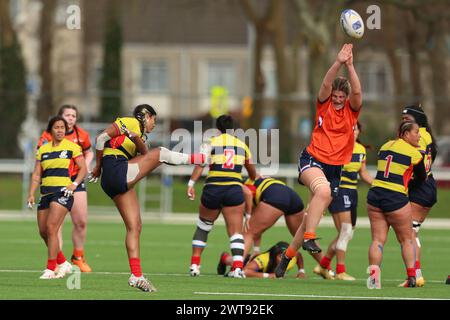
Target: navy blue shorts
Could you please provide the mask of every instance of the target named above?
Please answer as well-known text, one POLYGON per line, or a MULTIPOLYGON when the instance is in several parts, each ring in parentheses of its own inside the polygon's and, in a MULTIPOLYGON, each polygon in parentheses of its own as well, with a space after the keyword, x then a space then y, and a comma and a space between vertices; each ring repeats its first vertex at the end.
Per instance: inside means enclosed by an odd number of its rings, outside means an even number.
POLYGON ((324 172, 325 176, 330 183, 331 191, 333 198, 337 196, 341 177, 342 165, 331 165, 320 162, 307 152, 306 147, 302 152, 299 157, 298 168, 300 175, 306 170, 312 167, 316 167, 320 169, 324 172))
POLYGON ((339 188, 338 195, 333 199, 328 208, 331 214, 334 214, 347 211, 351 211, 351 216, 352 226, 356 225, 357 216, 358 194, 357 190, 355 189, 343 188, 339 188))
MULTIPOLYGON (((87 191, 85 181, 84 183, 84 179, 77 187, 74 192, 87 191)), ((77 176, 76 175, 72 177, 71 178, 72 182, 75 181, 75 180, 77 176)))
POLYGON ((282 211, 285 215, 289 215, 294 214, 300 212, 304 209, 304 205, 301 199, 297 193, 286 185, 276 184, 272 184, 262 192, 260 200, 282 211))
POLYGON ((203 206, 211 210, 220 209, 224 207, 236 206, 242 204, 244 201, 244 197, 243 190, 241 185, 218 185, 206 184, 203 189, 201 198, 201 202, 203 206))
POLYGON ((112 199, 116 196, 124 193, 128 191, 127 181, 126 181, 128 166, 128 161, 125 157, 119 156, 105 156, 102 160, 102 165, 101 186, 104 192, 112 199))
POLYGON ((426 181, 420 182, 413 180, 410 181, 408 189, 410 203, 411 202, 415 203, 427 208, 431 208, 437 201, 437 189, 436 182, 431 174, 426 181))
POLYGON ((373 187, 369 189, 367 196, 367 203, 382 210, 384 212, 391 212, 402 208, 409 203, 408 197, 403 193, 378 187, 373 187))
POLYGON ((65 197, 63 192, 57 192, 55 193, 49 194, 42 197, 41 198, 38 205, 38 210, 44 210, 49 208, 51 202, 56 202, 63 206, 69 211, 71 211, 73 204, 74 200, 74 196, 66 197, 65 197))

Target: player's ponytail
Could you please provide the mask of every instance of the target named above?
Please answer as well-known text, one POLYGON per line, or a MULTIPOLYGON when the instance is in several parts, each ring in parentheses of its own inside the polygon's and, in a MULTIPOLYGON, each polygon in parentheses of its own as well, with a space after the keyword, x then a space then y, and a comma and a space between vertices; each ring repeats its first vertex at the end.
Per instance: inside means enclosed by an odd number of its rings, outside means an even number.
POLYGON ((420 104, 418 105, 412 105, 405 107, 402 113, 410 115, 414 118, 416 123, 421 127, 426 128, 427 132, 431 135, 432 141, 430 148, 431 148, 431 153, 432 161, 434 161, 436 157, 437 153, 437 147, 434 136, 433 135, 432 130, 429 124, 428 119, 421 105, 420 104))
POLYGON ((371 150, 372 148, 372 146, 371 145, 363 144, 360 139, 359 137, 362 132, 362 126, 360 122, 358 120, 357 123, 357 127, 359 131, 359 135, 357 139, 356 138, 356 142, 357 142, 362 145, 368 150, 371 150))
POLYGON ((267 268, 267 273, 273 273, 277 265, 276 260, 277 260, 277 256, 282 253, 287 249, 289 245, 287 242, 281 241, 271 247, 267 252, 269 252, 269 262, 267 268))
POLYGON ((156 112, 153 107, 147 104, 143 104, 136 106, 133 112, 133 115, 139 122, 142 135, 144 135, 145 131, 146 118, 145 115, 148 114, 151 116, 157 116, 156 112))
POLYGON ((405 134, 413 129, 414 125, 418 125, 416 122, 412 121, 404 121, 400 123, 397 134, 398 138, 403 138, 405 134))

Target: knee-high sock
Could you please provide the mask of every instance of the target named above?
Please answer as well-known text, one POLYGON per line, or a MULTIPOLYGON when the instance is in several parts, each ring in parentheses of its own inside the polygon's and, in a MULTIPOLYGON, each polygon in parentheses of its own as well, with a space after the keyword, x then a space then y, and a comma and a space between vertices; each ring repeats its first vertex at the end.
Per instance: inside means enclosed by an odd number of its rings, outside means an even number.
POLYGON ((243 264, 244 244, 244 239, 243 235, 239 234, 234 234, 234 235, 230 237, 230 243, 231 253, 233 257, 233 261, 232 270, 236 269, 237 268, 243 268, 243 264))
POLYGON ((183 153, 175 152, 163 147, 160 147, 160 154, 159 161, 164 163, 176 165, 189 164, 191 163, 190 159, 190 155, 183 153))
MULTIPOLYGON (((208 235, 209 233, 212 229, 214 222, 199 218, 197 223, 197 227, 193 237, 192 243, 192 247, 195 248, 199 248, 203 249, 206 247, 208 235)), ((195 264, 200 265, 200 256, 193 256, 191 259, 191 264, 195 264)))

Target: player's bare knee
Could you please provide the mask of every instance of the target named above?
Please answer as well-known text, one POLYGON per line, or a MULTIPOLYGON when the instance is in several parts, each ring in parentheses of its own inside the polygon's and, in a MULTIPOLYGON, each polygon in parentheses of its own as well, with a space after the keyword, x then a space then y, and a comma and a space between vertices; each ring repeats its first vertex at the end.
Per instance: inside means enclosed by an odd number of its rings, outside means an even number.
POLYGON ((135 233, 140 234, 142 230, 142 224, 143 223, 139 222, 127 226, 127 233, 135 233))
POLYGON ((47 238, 47 233, 46 229, 42 229, 44 230, 39 230, 39 233, 42 239, 46 240, 47 238))
POLYGON ((251 236, 251 238, 253 241, 257 240, 261 238, 262 232, 255 232, 248 230, 250 231, 248 231, 251 236))
POLYGON ((329 186, 330 185, 323 185, 315 189, 314 196, 315 197, 320 198, 323 203, 327 203, 331 202, 332 198, 331 194, 331 190, 329 186))
POLYGON ((49 236, 53 236, 57 235, 59 229, 57 225, 54 223, 48 223, 46 226, 46 235, 49 236))
POLYGON ((309 186, 310 189, 314 196, 322 199, 325 201, 331 200, 331 190, 329 181, 325 178, 325 177, 321 176, 312 180, 309 186))
POLYGON ((136 227, 137 232, 140 234, 142 230, 142 222, 139 222, 136 227))
POLYGON ((74 228, 80 231, 82 231, 86 229, 87 227, 87 222, 85 220, 81 220, 74 223, 74 228))

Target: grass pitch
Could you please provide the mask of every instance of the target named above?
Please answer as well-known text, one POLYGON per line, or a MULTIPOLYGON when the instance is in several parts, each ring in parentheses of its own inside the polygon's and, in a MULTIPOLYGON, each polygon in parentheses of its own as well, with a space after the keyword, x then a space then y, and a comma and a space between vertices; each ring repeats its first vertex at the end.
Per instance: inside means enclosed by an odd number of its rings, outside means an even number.
MULTIPOLYGON (((450 299, 450 285, 445 285, 445 280, 450 271, 450 234, 448 230, 420 229, 423 252, 422 263, 426 284, 423 288, 406 289, 396 287, 406 277, 399 247, 392 230, 384 252, 384 259, 382 267, 382 290, 370 290, 366 288, 368 247, 370 242, 370 230, 366 228, 357 229, 348 249, 347 272, 356 277, 357 281, 349 282, 324 280, 311 273, 316 262, 302 250, 308 279, 300 280, 294 278, 296 271, 292 271, 283 279, 231 279, 216 275, 216 267, 220 253, 225 250, 230 251, 224 225, 216 225, 210 235, 207 247, 202 258, 201 277, 193 278, 188 275, 191 250, 191 241, 195 225, 144 224, 141 241, 141 258, 143 271, 158 289, 156 293, 145 293, 127 286, 129 270, 124 243, 125 229, 123 224, 91 222, 88 227, 88 238, 86 246, 87 260, 95 272, 81 275, 78 289, 68 290, 67 278, 48 281, 38 279, 41 273, 45 269, 47 250, 37 231, 37 224, 32 221, 0 221, 0 299, 114 299, 121 300, 134 299, 163 300, 204 300, 323 299, 450 299)), ((290 241, 290 236, 285 227, 274 227, 264 234, 262 248, 266 249, 279 240, 290 241)), ((72 249, 71 238, 71 223, 67 220, 64 230, 64 253, 69 259, 72 249)), ((320 227, 318 232, 323 250, 335 235, 333 228, 320 227)))

